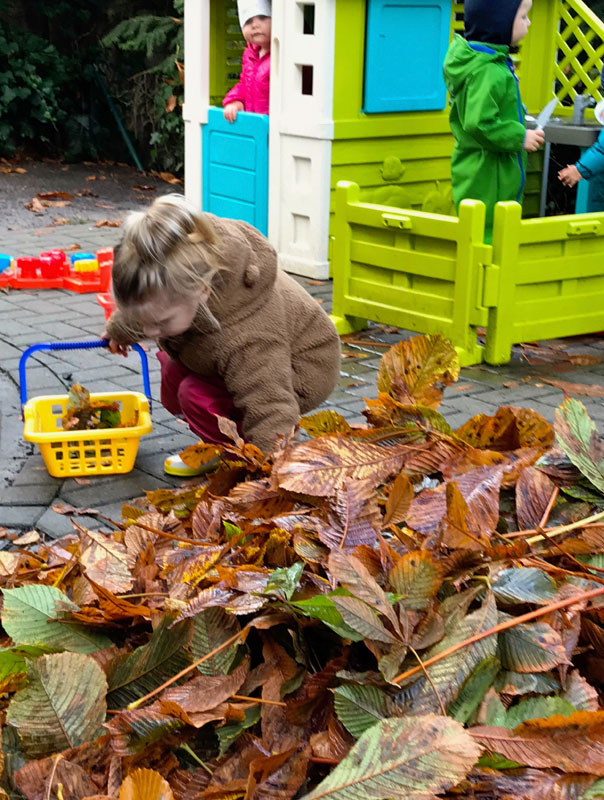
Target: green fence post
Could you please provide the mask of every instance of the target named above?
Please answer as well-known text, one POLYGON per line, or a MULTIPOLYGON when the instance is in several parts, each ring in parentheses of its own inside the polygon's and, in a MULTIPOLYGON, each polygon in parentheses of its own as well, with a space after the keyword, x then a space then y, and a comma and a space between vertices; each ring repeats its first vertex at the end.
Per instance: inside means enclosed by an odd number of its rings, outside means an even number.
POLYGON ((496 204, 494 217, 493 240, 493 266, 485 272, 485 305, 490 306, 485 349, 485 360, 491 364, 509 363, 514 336, 513 331, 515 316, 515 302, 522 208, 517 202, 502 202, 496 204))
POLYGON ((331 317, 339 334, 350 333, 367 328, 367 320, 346 314, 346 298, 349 293, 351 270, 351 228, 348 218, 348 204, 359 202, 360 190, 357 184, 346 181, 341 181, 337 183, 336 193, 334 231, 335 235, 332 258, 333 298, 332 313, 331 317))
POLYGON ((476 328, 472 323, 472 318, 475 314, 477 302, 477 286, 482 284, 481 277, 478 273, 484 268, 480 255, 484 249, 485 205, 479 200, 464 200, 460 205, 458 218, 456 271, 454 287, 454 310, 452 322, 452 340, 458 352, 462 366, 467 366, 482 362, 483 349, 476 341, 476 328))

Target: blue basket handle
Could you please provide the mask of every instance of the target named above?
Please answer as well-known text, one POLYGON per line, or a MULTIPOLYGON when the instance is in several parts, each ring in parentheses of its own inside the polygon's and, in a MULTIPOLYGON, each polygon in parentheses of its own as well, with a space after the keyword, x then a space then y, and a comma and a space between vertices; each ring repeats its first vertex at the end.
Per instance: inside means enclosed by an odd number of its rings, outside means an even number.
MULTIPOLYGON (((20 397, 22 410, 28 399, 27 393, 26 362, 33 353, 43 350, 47 351, 80 350, 109 347, 109 340, 105 339, 83 342, 64 342, 40 343, 29 346, 23 353, 19 362, 20 397)), ((143 388, 149 403, 149 409, 152 410, 152 402, 147 355, 139 344, 131 344, 132 349, 137 352, 141 360, 143 388)))

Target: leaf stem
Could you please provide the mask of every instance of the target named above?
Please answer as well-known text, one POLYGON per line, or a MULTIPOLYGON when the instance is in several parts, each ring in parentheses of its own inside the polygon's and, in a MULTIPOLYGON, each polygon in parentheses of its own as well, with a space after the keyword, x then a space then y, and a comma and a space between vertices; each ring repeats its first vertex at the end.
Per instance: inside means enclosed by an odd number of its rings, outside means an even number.
POLYGON ((552 494, 545 509, 541 519, 538 525, 539 531, 542 531, 546 525, 554 505, 558 497, 559 493, 559 487, 556 486, 552 492, 552 494))
POLYGON ((180 537, 166 532, 135 520, 130 525, 126 525, 117 522, 107 517, 103 517, 105 519, 118 528, 125 531, 130 527, 137 526, 147 531, 154 533, 158 535, 172 540, 199 546, 204 544, 203 539, 195 539, 184 537, 180 537))
POLYGON ((408 645, 409 649, 417 660, 420 667, 433 690, 438 702, 443 716, 447 717, 447 712, 441 697, 421 658, 415 649, 410 645, 408 645))
POLYGON ((184 751, 197 763, 213 777, 213 772, 197 755, 186 743, 180 744, 180 748, 184 751))
POLYGON ((287 704, 281 701, 275 701, 267 700, 260 698, 247 696, 237 695, 232 695, 232 699, 242 701, 251 702, 255 703, 276 706, 286 708, 287 704))
MULTIPOLYGON (((579 528, 594 526, 594 523, 604 518, 604 512, 600 512, 594 515, 570 524, 547 529, 547 533, 551 536, 556 535, 579 528)), ((506 540, 523 537, 531 534, 535 534, 539 533, 539 528, 529 529, 511 532, 503 535, 506 540)), ((535 536, 528 540, 529 544, 541 541, 543 537, 535 536)))
POLYGON ((411 668, 393 679, 393 683, 400 683, 404 680, 415 675, 425 669, 472 644, 499 633, 553 612, 599 596, 604 595, 604 586, 596 589, 581 593, 517 617, 500 623, 492 628, 474 635, 461 642, 451 646, 427 660, 423 662, 423 666, 418 666, 411 668))
POLYGON ((219 652, 233 644, 241 637, 246 636, 250 629, 249 625, 246 626, 216 648, 173 676, 158 687, 139 699, 128 704, 127 709, 134 710, 153 697, 158 694, 184 676, 192 671, 198 666, 214 656, 219 652))
MULTIPOLYGON (((604 518, 604 511, 579 521, 547 531, 548 537, 557 536, 563 533, 583 527, 587 524, 600 520, 604 518)), ((533 544, 544 540, 544 535, 537 535, 527 540, 527 544, 533 544)))

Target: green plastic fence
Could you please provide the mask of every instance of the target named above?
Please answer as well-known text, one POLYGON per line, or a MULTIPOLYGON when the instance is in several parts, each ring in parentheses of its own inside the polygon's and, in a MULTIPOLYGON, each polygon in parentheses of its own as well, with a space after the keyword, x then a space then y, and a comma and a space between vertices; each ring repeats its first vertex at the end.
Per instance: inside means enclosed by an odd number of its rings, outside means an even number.
POLYGON ((510 359, 510 347, 516 343, 604 331, 604 212, 522 220, 520 205, 511 202, 497 204, 493 240, 493 265, 489 272, 484 299, 489 311, 486 345, 484 355, 486 361, 493 364, 505 363, 510 359))
POLYGON ((365 328, 368 319, 423 333, 442 333, 453 342, 464 365, 482 361, 482 349, 477 342, 477 327, 487 324, 487 310, 480 305, 484 269, 490 261, 491 247, 483 243, 485 211, 482 202, 471 200, 462 202, 458 218, 359 202, 359 186, 342 180, 337 186, 333 262, 333 319, 340 334, 365 328))
POLYGON ((367 320, 394 325, 420 333, 442 333, 452 341, 464 366, 485 361, 494 364, 508 363, 513 343, 604 331, 604 212, 597 213, 523 220, 519 203, 500 203, 496 206, 492 246, 484 244, 484 205, 478 201, 463 201, 458 218, 359 202, 359 186, 341 181, 336 190, 335 238, 333 258, 333 319, 340 334, 366 328, 367 320), (486 347, 477 343, 477 327, 486 327, 486 347))

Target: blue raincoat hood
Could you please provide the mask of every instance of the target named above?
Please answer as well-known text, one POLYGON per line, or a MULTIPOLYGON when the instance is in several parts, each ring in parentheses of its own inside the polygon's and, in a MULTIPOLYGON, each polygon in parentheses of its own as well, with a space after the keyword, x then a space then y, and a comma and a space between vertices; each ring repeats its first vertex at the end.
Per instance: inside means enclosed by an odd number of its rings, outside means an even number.
POLYGON ((465 0, 464 9, 464 33, 466 40, 486 43, 490 44, 507 45, 511 44, 513 25, 516 14, 521 4, 521 0, 465 0))

